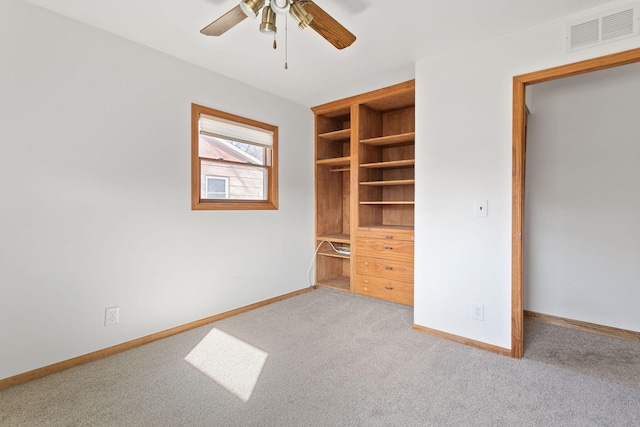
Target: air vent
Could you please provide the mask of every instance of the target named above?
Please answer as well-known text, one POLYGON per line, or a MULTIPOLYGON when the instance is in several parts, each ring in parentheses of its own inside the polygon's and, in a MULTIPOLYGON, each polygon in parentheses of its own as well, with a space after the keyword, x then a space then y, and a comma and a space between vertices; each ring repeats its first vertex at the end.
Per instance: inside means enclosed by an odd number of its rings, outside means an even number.
POLYGON ((593 20, 578 24, 570 27, 570 39, 571 41, 570 48, 575 49, 579 48, 600 42, 600 20, 598 19, 593 20))
POLYGON ((628 9, 623 11, 603 17, 601 21, 602 25, 602 39, 603 41, 625 36, 632 35, 634 28, 634 9, 628 9))
POLYGON ((640 35, 640 3, 635 3, 629 6, 605 12, 597 16, 593 16, 569 23, 567 26, 566 47, 567 52, 571 52, 577 50, 595 46, 629 37, 640 35))

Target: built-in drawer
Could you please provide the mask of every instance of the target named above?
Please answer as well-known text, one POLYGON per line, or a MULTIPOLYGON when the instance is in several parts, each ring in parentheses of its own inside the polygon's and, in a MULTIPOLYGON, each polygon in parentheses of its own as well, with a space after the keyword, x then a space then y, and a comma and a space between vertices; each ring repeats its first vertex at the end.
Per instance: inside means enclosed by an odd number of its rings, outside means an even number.
POLYGON ((360 256, 377 257, 392 260, 401 260, 412 263, 413 261, 414 247, 414 243, 410 241, 373 239, 359 238, 357 240, 357 255, 360 256))
POLYGON ((394 302, 413 306, 414 294, 414 288, 412 283, 392 280, 377 277, 373 277, 361 275, 356 275, 355 282, 355 292, 359 294, 382 299, 394 302))
POLYGON ((393 260, 389 260, 377 258, 365 257, 358 255, 355 260, 355 273, 363 275, 377 277, 393 280, 397 280, 412 283, 414 279, 414 271, 412 262, 393 260))
POLYGON ((394 241, 398 240, 405 241, 414 241, 414 231, 411 229, 395 229, 373 228, 361 228, 357 230, 357 238, 364 238, 383 239, 389 241, 394 241))

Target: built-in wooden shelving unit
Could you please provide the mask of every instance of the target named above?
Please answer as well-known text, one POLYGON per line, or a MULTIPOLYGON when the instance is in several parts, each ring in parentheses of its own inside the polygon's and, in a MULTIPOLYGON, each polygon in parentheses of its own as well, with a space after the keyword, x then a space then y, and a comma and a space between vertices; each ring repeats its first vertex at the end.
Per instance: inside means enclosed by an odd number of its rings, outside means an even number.
POLYGON ((316 259, 316 284, 413 305, 413 236, 415 180, 415 83, 411 81, 405 83, 315 107, 315 167, 316 245, 320 245, 316 259), (338 247, 350 247, 350 254, 340 253, 333 250, 329 242, 338 247))

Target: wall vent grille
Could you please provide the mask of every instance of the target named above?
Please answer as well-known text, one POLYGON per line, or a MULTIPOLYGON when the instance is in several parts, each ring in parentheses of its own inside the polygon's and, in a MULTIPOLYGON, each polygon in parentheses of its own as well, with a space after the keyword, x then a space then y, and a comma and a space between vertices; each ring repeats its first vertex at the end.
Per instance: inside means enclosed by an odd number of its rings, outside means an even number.
POLYGON ((640 35, 640 3, 636 3, 632 5, 605 12, 597 16, 593 16, 572 22, 567 25, 566 46, 567 52, 593 47, 606 43, 626 38, 640 35))

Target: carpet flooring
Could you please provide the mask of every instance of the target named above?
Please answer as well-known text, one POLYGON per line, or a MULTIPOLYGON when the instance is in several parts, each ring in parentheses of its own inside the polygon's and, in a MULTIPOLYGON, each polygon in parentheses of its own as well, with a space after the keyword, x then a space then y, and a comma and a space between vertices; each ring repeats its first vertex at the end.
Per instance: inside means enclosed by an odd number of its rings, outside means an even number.
POLYGON ((413 330, 412 308, 325 289, 320 289, 16 387, 0 391, 0 426, 397 426, 640 426, 640 390, 636 342, 611 343, 597 335, 589 351, 589 337, 577 336, 576 343, 586 345, 577 356, 570 346, 566 357, 558 350, 544 350, 544 343, 565 344, 569 339, 549 324, 527 324, 525 359, 515 360, 454 343, 413 330), (247 403, 183 360, 214 327, 269 354, 250 398, 247 403))
POLYGON ((640 342, 612 337, 588 332, 580 331, 534 321, 525 321, 525 347, 524 358, 559 367, 607 381, 640 389, 640 342))

